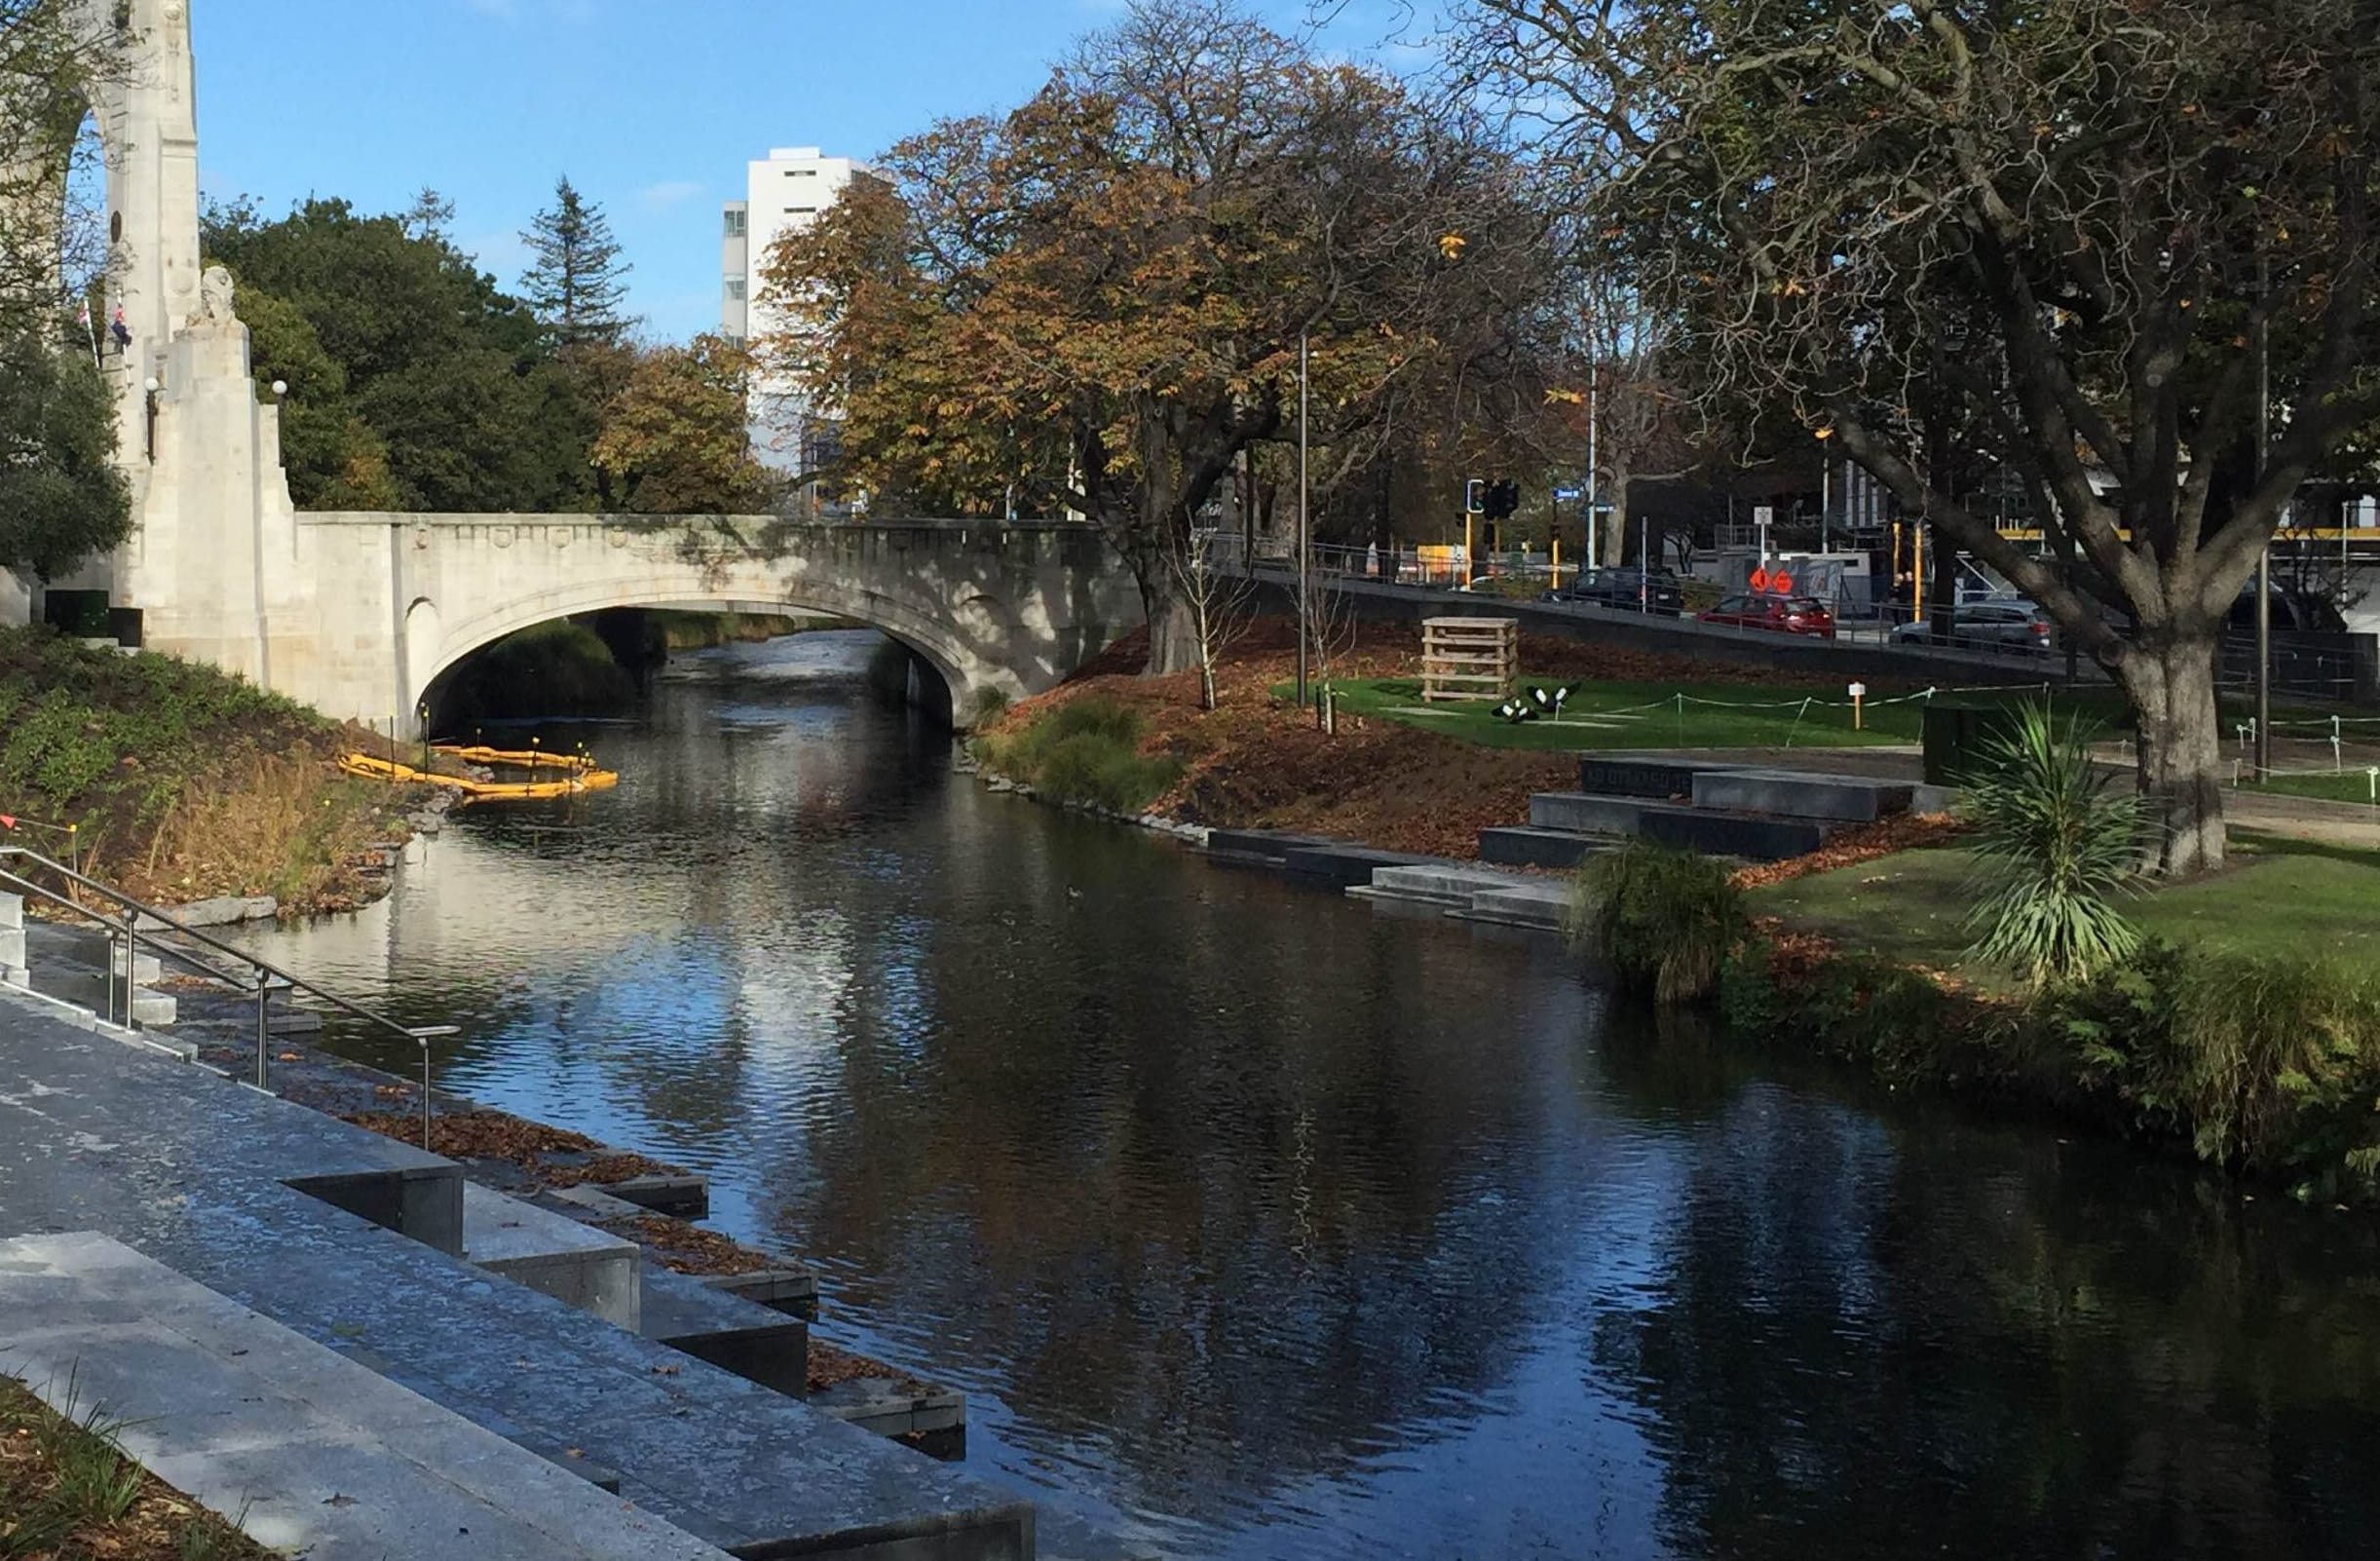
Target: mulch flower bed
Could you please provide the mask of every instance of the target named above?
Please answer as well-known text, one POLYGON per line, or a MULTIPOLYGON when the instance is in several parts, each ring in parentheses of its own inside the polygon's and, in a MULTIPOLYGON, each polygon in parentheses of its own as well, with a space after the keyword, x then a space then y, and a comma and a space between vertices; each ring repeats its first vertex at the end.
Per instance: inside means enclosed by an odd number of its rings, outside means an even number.
POLYGON ((21 1384, 0 1377, 0 1555, 38 1561, 265 1561, 272 1554, 234 1527, 139 1467, 117 1446, 106 1423, 89 1416, 60 1417, 21 1384))
POLYGON ((1742 868, 1730 877, 1737 889, 1748 890, 1793 881, 1801 877, 1867 862, 1908 850, 1946 846, 1967 832, 1967 825, 1949 814, 1897 816, 1837 832, 1818 851, 1783 860, 1742 868))
MULTIPOLYGON (((675 1173, 677 1167, 631 1153, 600 1153, 602 1146, 584 1135, 490 1110, 433 1116, 431 1152, 450 1158, 508 1161, 543 1186, 555 1187, 614 1183, 643 1175, 675 1173), (562 1156, 592 1156, 584 1160, 556 1160, 562 1156)), ((418 1146, 421 1138, 420 1117, 410 1114, 358 1113, 341 1115, 343 1121, 398 1141, 418 1146)))

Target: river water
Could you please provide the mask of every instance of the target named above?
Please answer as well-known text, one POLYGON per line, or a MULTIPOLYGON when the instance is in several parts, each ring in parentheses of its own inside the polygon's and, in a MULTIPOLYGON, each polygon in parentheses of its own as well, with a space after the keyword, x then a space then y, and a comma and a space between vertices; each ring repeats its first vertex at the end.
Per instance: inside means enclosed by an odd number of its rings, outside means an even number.
POLYGON ((2129 1150, 1893 1097, 1610 1005, 1553 938, 1395 914, 1206 863, 1171 843, 991 793, 951 773, 949 739, 865 699, 858 674, 874 638, 837 631, 680 659, 632 721, 544 729, 548 746, 585 740, 623 783, 578 806, 461 817, 384 902, 357 916, 259 934, 273 955, 410 1018, 463 1025, 441 1085, 710 1174, 717 1226, 796 1253, 821 1271, 824 1337, 907 1364, 970 1394, 969 1462, 1179 1557, 2308 1557, 2380 1554, 2380 1243, 2366 1219, 2300 1209, 2129 1150))

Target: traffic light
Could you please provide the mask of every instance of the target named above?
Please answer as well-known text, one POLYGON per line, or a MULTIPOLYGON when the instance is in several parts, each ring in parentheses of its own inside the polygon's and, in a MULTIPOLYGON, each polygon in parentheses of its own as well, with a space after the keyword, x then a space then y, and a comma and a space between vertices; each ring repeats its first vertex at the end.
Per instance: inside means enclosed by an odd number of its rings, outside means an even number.
POLYGON ((1485 514, 1492 520, 1501 520, 1509 517, 1517 512, 1520 502, 1520 493, 1517 483, 1510 478, 1498 479, 1488 487, 1485 502, 1485 514))

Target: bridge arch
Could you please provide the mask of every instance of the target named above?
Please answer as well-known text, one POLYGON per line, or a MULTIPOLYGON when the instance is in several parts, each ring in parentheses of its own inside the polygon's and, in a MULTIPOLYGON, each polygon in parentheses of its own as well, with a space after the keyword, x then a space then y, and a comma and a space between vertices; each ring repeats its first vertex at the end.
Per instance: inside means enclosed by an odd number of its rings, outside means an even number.
POLYGON ((784 594, 758 597, 722 592, 690 594, 662 590, 587 588, 567 592, 559 609, 520 601, 481 613, 469 622, 445 629, 436 603, 420 597, 406 615, 406 658, 410 707, 420 712, 438 681, 477 652, 520 630, 550 621, 616 609, 819 613, 851 620, 884 633, 931 667, 940 680, 946 697, 929 704, 935 712, 957 722, 980 706, 985 687, 968 672, 966 658, 932 627, 904 612, 861 612, 853 603, 836 604, 824 599, 834 592, 812 592, 798 600, 784 594))

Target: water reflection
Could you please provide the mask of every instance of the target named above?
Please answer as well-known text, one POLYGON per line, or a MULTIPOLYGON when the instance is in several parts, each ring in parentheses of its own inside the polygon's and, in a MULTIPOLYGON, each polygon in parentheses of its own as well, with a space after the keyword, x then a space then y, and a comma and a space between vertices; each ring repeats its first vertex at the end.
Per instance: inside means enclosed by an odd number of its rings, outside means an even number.
POLYGON ((358 918, 272 936, 302 967, 468 1029, 447 1078, 486 1100, 709 1170, 722 1226, 783 1243, 822 1267, 833 1333, 937 1372, 974 1395, 970 1456, 1186 1556, 2328 1555, 2374 1531, 2361 1466, 2376 1450, 2369 1240, 2358 1227, 2256 1208, 2172 1167, 1861 1099, 1684 1031, 1612 1015, 1548 941, 1395 917, 1202 864, 1169 846, 954 782, 945 741, 856 697, 864 640, 810 637, 713 654, 676 671, 640 721, 585 734, 624 784, 578 811, 474 817, 437 842, 391 901, 358 918))

